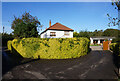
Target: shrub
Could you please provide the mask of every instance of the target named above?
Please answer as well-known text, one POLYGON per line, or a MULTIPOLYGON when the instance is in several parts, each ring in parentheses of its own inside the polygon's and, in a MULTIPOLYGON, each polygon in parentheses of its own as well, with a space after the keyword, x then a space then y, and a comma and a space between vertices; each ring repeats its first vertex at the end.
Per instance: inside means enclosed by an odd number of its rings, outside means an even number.
POLYGON ((120 56, 120 44, 118 43, 111 43, 110 46, 110 50, 114 51, 112 52, 120 56))
POLYGON ((112 41, 112 43, 119 43, 120 42, 120 38, 118 36, 116 39, 115 37, 112 41))
POLYGON ((10 40, 13 40, 14 38, 15 37, 11 34, 4 33, 3 35, 2 33, 2 46, 7 46, 7 42, 10 40))
POLYGON ((27 38, 19 39, 15 39, 12 41, 12 45, 13 49, 15 49, 19 54, 25 58, 33 58, 37 59, 35 58, 48 59, 64 59, 73 58, 77 58, 79 57, 87 54, 89 50, 89 46, 90 42, 89 39, 82 37, 80 38, 52 38, 48 39, 34 38, 27 38))
POLYGON ((9 40, 7 43, 8 50, 10 50, 11 52, 12 41, 9 40))

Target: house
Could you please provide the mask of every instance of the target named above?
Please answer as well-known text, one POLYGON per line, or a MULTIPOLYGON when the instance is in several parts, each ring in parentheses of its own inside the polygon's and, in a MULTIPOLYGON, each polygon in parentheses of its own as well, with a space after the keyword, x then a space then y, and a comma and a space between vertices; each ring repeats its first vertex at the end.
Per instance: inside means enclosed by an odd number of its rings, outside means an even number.
POLYGON ((51 26, 51 20, 49 23, 49 28, 45 28, 47 29, 40 34, 41 38, 73 38, 73 32, 74 30, 67 27, 59 23, 58 22, 51 26))
POLYGON ((109 40, 107 41, 112 41, 112 39, 116 38, 114 37, 108 37, 102 36, 104 37, 90 37, 90 44, 102 44, 104 42, 102 41, 109 40))

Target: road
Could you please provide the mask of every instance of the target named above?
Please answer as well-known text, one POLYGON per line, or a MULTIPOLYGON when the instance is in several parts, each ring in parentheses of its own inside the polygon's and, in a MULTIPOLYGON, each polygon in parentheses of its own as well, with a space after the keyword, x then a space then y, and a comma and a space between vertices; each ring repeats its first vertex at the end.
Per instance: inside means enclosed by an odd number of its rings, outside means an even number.
MULTIPOLYGON (((3 69, 3 79, 116 79, 117 77, 114 71, 115 67, 113 62, 112 53, 109 51, 104 51, 100 48, 102 47, 96 46, 97 47, 92 46, 91 48, 92 50, 88 55, 78 58, 74 59, 58 60, 42 60, 44 59, 37 60, 33 60, 28 62, 19 63, 21 62, 14 64, 13 61, 14 63, 14 59, 12 59, 8 61, 6 60, 10 57, 7 56, 7 57, 3 55, 3 69)), ((7 55, 5 51, 4 52, 4 48, 3 50, 3 54, 7 55)), ((20 61, 22 62, 24 60, 20 61)))

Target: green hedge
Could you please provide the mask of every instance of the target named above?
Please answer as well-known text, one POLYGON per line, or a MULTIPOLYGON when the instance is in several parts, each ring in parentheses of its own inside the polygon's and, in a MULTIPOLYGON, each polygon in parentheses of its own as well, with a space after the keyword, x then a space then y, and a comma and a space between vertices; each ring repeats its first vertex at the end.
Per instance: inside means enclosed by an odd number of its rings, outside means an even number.
POLYGON ((88 53, 89 49, 90 42, 89 39, 81 37, 82 38, 52 38, 48 39, 36 38, 27 38, 19 39, 15 39, 12 41, 12 45, 10 41, 8 43, 8 49, 11 49, 11 50, 14 49, 22 56, 25 58, 33 58, 37 59, 35 58, 48 59, 64 59, 73 58, 77 58, 81 56, 86 55, 88 53), (11 44, 12 48, 12 49, 10 47, 11 44))
POLYGON ((110 46, 110 50, 114 51, 112 52, 120 56, 120 44, 118 43, 111 43, 110 46))
POLYGON ((12 43, 12 41, 10 39, 7 43, 8 50, 13 50, 11 49, 12 43))

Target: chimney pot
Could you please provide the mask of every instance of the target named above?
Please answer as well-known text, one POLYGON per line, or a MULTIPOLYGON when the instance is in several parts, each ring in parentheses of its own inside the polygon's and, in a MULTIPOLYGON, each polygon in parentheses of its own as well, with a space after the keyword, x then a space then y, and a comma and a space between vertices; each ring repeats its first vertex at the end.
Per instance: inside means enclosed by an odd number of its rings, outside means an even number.
POLYGON ((49 22, 49 28, 51 25, 51 19, 49 22))

